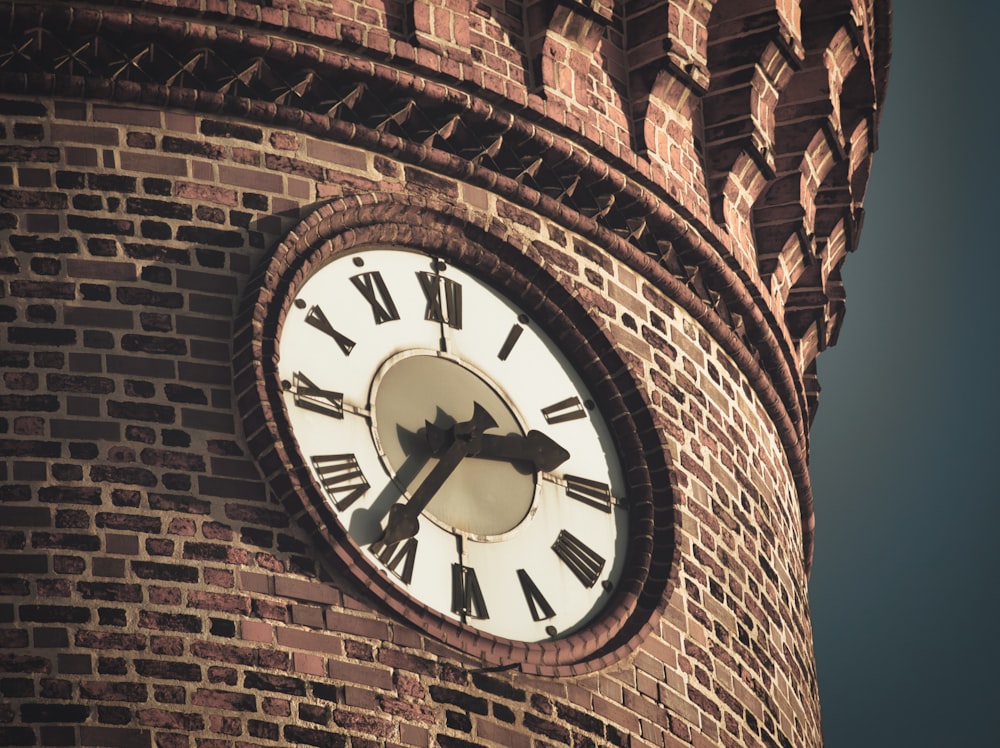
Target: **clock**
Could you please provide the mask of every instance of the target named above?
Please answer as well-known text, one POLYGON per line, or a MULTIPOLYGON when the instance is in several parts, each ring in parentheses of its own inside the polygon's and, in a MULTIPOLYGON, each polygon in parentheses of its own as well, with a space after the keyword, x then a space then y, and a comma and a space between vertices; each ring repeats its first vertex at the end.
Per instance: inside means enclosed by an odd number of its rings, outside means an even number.
POLYGON ((275 372, 288 451, 305 469, 300 478, 325 507, 341 541, 351 546, 355 572, 365 585, 386 591, 403 611, 434 618, 447 628, 471 628, 490 637, 518 642, 556 641, 589 625, 606 609, 625 573, 629 533, 629 489, 611 430, 579 372, 535 318, 494 284, 444 258, 408 248, 374 245, 338 254, 311 269, 292 290, 276 340, 275 372))

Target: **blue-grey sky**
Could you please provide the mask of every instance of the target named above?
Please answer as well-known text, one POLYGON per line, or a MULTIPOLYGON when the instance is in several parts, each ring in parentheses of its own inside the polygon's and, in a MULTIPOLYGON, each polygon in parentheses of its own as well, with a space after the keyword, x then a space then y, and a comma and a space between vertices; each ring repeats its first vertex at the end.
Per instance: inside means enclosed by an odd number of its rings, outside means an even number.
POLYGON ((1000 746, 1000 731, 992 714, 1000 707, 1000 644, 998 640, 1000 548, 1000 398, 997 386, 1000 337, 1000 246, 995 229, 1000 215, 1000 37, 1000 4, 992 1, 895 0, 893 14, 893 55, 860 248, 846 263, 847 314, 838 345, 820 356, 821 405, 812 430, 811 463, 817 519, 816 550, 810 588, 826 748, 1000 746))

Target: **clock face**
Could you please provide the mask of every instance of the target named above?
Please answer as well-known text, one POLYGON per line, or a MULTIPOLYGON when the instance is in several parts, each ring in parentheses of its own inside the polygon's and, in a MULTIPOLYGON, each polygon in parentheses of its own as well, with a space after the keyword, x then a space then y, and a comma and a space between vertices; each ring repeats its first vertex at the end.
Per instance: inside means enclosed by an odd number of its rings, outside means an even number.
POLYGON ((490 635, 528 642, 559 638, 586 624, 604 608, 623 573, 629 523, 625 480, 609 430, 584 384, 567 359, 524 311, 488 284, 443 260, 410 250, 378 247, 339 256, 318 269, 298 289, 280 331, 278 369, 287 416, 300 456, 340 525, 378 576, 445 619, 466 624, 490 635))

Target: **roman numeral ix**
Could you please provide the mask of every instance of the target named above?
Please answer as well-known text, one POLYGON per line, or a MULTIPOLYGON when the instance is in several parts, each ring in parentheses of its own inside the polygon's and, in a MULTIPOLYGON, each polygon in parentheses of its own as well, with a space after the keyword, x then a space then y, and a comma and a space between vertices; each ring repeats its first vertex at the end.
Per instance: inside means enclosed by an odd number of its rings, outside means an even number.
POLYGON ((340 419, 344 418, 343 401, 343 394, 336 392, 319 388, 301 372, 294 372, 292 384, 293 401, 296 406, 336 418, 340 419))

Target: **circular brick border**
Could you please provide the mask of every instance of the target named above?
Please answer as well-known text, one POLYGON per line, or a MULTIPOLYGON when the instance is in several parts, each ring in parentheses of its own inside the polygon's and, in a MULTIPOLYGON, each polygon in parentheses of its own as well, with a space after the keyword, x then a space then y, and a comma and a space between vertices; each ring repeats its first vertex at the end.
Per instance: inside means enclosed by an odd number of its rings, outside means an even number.
POLYGON ((663 611, 677 577, 674 481, 662 435, 651 418, 648 399, 606 336, 568 291, 555 281, 533 258, 538 253, 500 223, 474 214, 470 208, 429 197, 371 192, 325 204, 298 225, 263 264, 252 279, 236 321, 234 383, 247 441, 266 481, 292 517, 327 544, 340 562, 392 611, 433 636, 495 666, 519 666, 525 672, 550 675, 582 674, 611 664, 630 654, 651 630, 651 617, 663 611), (491 636, 441 616, 396 587, 382 570, 372 566, 335 519, 298 450, 290 429, 277 370, 277 341, 290 302, 312 271, 341 253, 376 243, 408 247, 442 256, 501 289, 520 303, 563 350, 584 377, 616 439, 629 484, 631 504, 629 554, 626 572, 606 609, 586 628, 554 641, 526 643, 491 636))

